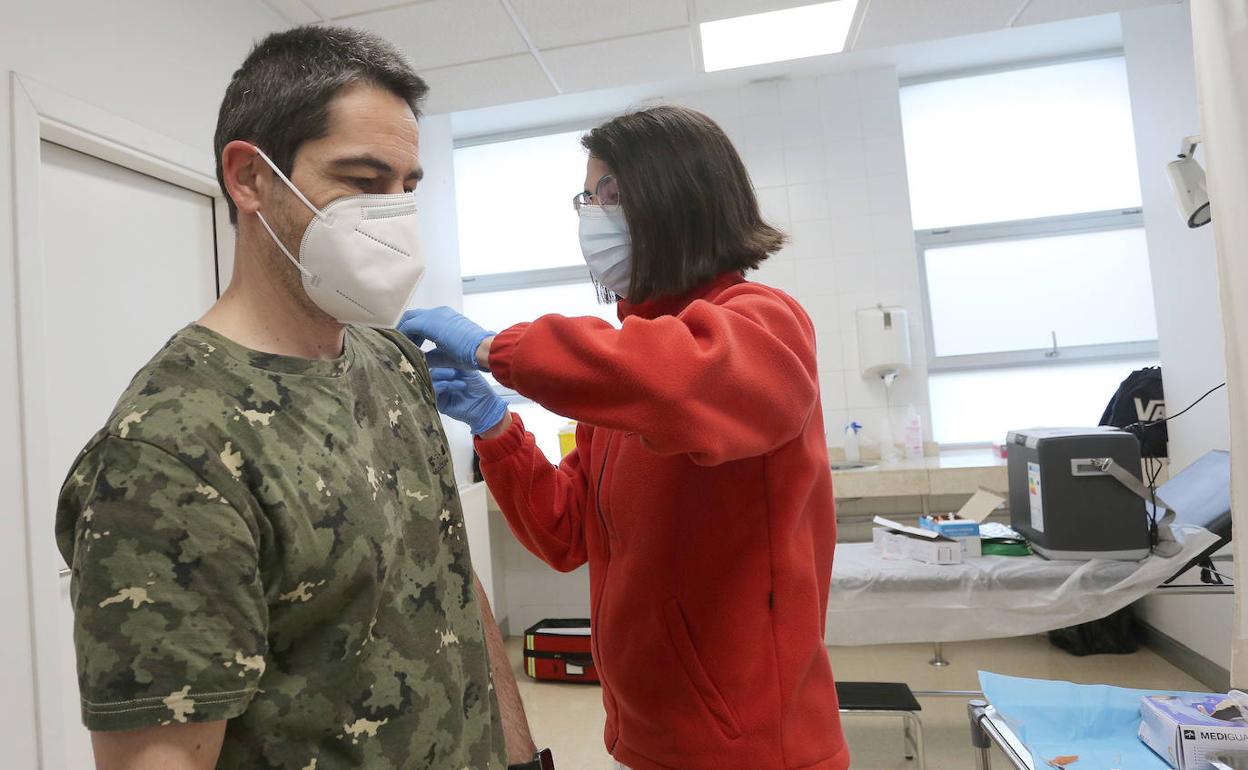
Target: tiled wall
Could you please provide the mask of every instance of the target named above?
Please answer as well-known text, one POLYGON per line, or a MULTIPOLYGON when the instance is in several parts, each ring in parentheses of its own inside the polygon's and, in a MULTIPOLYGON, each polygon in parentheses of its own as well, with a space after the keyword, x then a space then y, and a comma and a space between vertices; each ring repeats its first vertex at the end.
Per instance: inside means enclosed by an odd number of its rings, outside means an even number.
POLYGON ((706 112, 723 126, 738 148, 754 181, 765 216, 791 236, 791 243, 752 277, 793 294, 805 306, 815 323, 818 336, 821 386, 830 446, 841 445, 841 428, 852 418, 866 426, 868 438, 876 436, 887 412, 884 385, 866 381, 859 375, 854 310, 879 304, 904 306, 909 310, 915 368, 895 383, 891 397, 895 439, 901 441, 901 422, 910 403, 918 407, 930 434, 920 283, 910 215, 897 76, 892 67, 764 83, 681 96, 671 100, 706 112))
MULTIPOLYGON (((908 199, 897 77, 892 67, 701 92, 668 100, 704 111, 723 125, 743 156, 767 218, 791 235, 791 243, 751 278, 781 288, 799 299, 814 320, 818 337, 821 387, 830 446, 840 446, 842 426, 852 418, 867 426, 867 438, 876 436, 888 412, 882 384, 865 382, 859 375, 854 310, 879 304, 905 306, 910 312, 915 369, 895 383, 892 398, 895 439, 901 441, 901 421, 909 404, 919 406, 929 438, 930 430, 919 278, 908 199)), ((495 543, 504 584, 497 613, 508 620, 507 633, 518 634, 540 618, 589 616, 587 569, 560 575, 536 559, 506 533, 500 514, 494 514, 503 536, 495 543)))
POLYGON ((501 563, 504 587, 496 601, 496 614, 505 634, 517 637, 539 620, 546 618, 589 618, 589 579, 587 565, 569 573, 559 573, 531 554, 510 534, 501 513, 494 512, 492 526, 503 533, 505 542, 495 542, 495 552, 501 563))

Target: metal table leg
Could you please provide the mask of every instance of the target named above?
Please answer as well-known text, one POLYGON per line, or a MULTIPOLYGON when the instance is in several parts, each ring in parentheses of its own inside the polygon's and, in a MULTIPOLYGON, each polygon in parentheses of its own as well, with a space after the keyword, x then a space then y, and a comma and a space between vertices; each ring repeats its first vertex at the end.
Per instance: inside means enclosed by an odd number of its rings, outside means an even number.
POLYGON ((968 716, 970 723, 972 746, 976 754, 977 770, 991 770, 990 747, 995 744, 1016 770, 1028 770, 1035 765, 1019 754, 1002 731, 988 716, 986 712, 989 707, 985 700, 973 700, 968 703, 968 716))
POLYGON ((947 667, 952 663, 943 656, 943 643, 937 641, 934 645, 934 658, 928 662, 932 667, 947 667))
MULTIPOLYGON (((922 723, 918 715, 912 712, 904 715, 905 732, 907 739, 913 746, 913 758, 917 758, 916 770, 926 770, 926 760, 924 736, 922 723)), ((907 759, 912 759, 911 755, 907 753, 907 759)))
POLYGON ((991 740, 982 727, 981 723, 987 703, 981 700, 971 700, 968 704, 968 716, 970 724, 971 743, 975 753, 977 770, 991 770, 991 758, 990 754, 991 740))

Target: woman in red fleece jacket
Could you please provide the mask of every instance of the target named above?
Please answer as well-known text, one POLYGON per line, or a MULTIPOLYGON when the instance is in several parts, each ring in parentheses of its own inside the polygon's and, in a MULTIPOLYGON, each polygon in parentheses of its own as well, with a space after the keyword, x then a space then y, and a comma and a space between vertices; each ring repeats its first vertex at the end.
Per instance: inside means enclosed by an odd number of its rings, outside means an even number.
POLYGON ((834 503, 818 386, 815 337, 810 319, 796 301, 779 291, 742 278, 782 245, 784 235, 763 222, 746 170, 727 137, 712 120, 692 110, 660 107, 621 116, 591 131, 582 141, 590 154, 585 192, 576 197, 584 255, 597 282, 619 295, 620 330, 598 319, 549 315, 493 335, 446 308, 408 313, 400 329, 438 344, 430 356, 433 372, 441 409, 473 426, 483 475, 522 544, 557 570, 568 571, 590 563, 594 655, 607 712, 606 746, 617 761, 635 770, 840 770, 849 764, 823 631, 836 535, 834 503), (577 447, 558 467, 548 462, 522 424, 491 391, 474 367, 491 370, 498 381, 549 409, 578 420, 577 447))

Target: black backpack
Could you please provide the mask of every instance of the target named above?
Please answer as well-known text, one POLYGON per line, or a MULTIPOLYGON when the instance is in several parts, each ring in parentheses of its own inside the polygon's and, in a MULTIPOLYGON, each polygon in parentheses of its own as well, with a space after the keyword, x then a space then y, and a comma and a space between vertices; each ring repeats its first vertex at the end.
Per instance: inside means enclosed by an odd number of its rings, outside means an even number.
POLYGON ((1099 424, 1127 429, 1140 439, 1142 457, 1167 458, 1168 431, 1165 421, 1158 422, 1166 417, 1161 368, 1157 367, 1147 367, 1133 372, 1123 381, 1109 402, 1099 424))

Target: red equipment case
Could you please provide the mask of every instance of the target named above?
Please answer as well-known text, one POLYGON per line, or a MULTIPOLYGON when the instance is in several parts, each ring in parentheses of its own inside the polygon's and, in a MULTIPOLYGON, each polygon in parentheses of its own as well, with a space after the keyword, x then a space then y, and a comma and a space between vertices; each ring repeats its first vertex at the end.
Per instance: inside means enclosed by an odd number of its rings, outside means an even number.
POLYGON ((599 681, 591 651, 590 621, 586 619, 545 619, 526 630, 524 655, 526 672, 532 678, 539 681, 594 683, 599 681))

